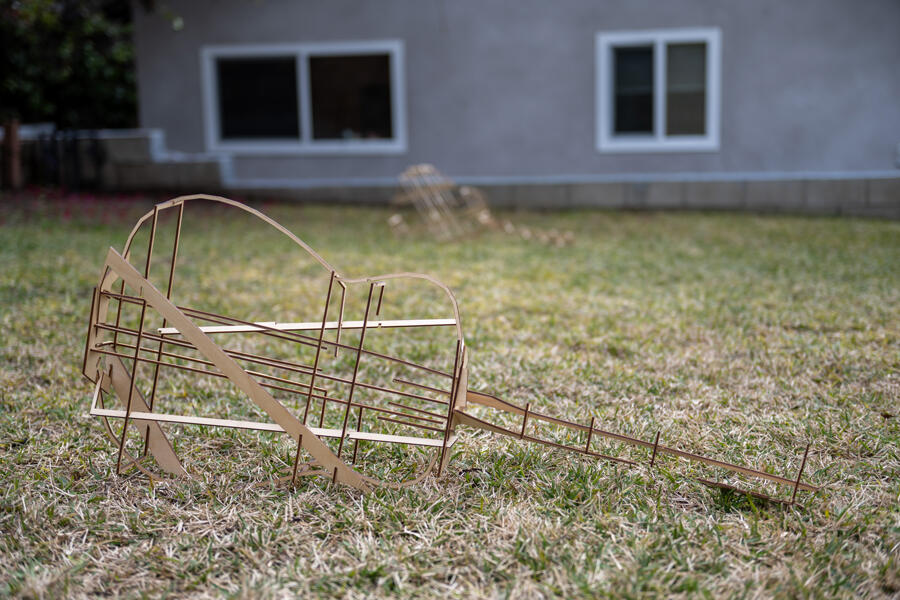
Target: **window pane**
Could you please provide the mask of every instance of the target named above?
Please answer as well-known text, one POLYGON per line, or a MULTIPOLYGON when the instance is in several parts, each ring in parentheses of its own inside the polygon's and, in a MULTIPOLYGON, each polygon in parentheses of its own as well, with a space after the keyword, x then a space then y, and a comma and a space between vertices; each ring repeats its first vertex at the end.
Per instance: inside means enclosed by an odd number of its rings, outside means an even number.
POLYGON ((653 94, 653 46, 644 47, 621 47, 613 49, 614 75, 614 133, 619 134, 637 133, 652 134, 654 127, 653 94))
POLYGON ((374 55, 338 56, 314 56, 309 59, 312 113, 312 134, 314 139, 389 139, 393 137, 391 108, 390 66, 389 54, 374 55))
POLYGON ((666 134, 671 135, 705 135, 706 93, 706 43, 680 43, 667 45, 666 80, 666 134))
POLYGON ((217 58, 217 71, 220 129, 222 139, 261 139, 282 138, 299 139, 299 130, 296 63, 295 57, 267 57, 263 58, 217 58))

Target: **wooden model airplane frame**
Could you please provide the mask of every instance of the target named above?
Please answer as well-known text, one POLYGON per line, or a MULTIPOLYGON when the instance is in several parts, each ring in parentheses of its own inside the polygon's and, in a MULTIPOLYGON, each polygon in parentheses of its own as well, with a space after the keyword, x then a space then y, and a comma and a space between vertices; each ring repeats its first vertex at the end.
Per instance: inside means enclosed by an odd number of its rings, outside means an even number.
MULTIPOLYGON (((451 179, 444 175, 431 164, 417 164, 409 167, 398 177, 405 192, 397 198, 397 204, 411 204, 416 210, 429 232, 439 240, 448 241, 465 237, 482 228, 492 229, 529 240, 560 247, 570 244, 574 241, 573 232, 565 231, 532 229, 514 224, 508 220, 498 221, 489 208, 485 196, 478 188, 470 186, 459 186, 451 179)), ((396 233, 403 232, 408 228, 401 214, 397 213, 389 218, 388 223, 396 233)))
MULTIPOLYGON (((170 423, 287 433, 297 445, 290 474, 283 477, 293 483, 298 476, 319 474, 366 492, 378 485, 400 486, 416 483, 435 469, 438 475, 445 469, 461 425, 627 465, 637 466, 637 461, 597 452, 596 441, 603 439, 646 450, 650 467, 664 454, 708 465, 728 472, 790 486, 792 503, 798 492, 819 489, 801 480, 809 449, 808 444, 796 477, 785 477, 660 444, 658 432, 653 442, 600 429, 592 417, 588 425, 564 420, 468 388, 468 357, 457 302, 450 288, 431 276, 415 273, 399 273, 352 279, 343 276, 298 237, 261 212, 235 201, 215 196, 191 195, 160 203, 138 221, 125 243, 123 254, 109 248, 98 286, 94 288, 82 373, 95 384, 90 414, 100 418, 117 450, 117 474, 130 464, 154 479, 144 460, 149 453, 162 471, 176 477, 188 475, 162 427, 170 423), (185 205, 199 199, 234 207, 258 218, 288 238, 321 266, 329 280, 320 322, 254 322, 174 304, 172 297, 185 205), (161 372, 169 369, 226 380, 267 415, 268 420, 254 421, 156 411, 161 372), (452 369, 440 369, 366 348, 366 333, 403 328, 452 331, 452 369), (434 287, 446 298, 449 318, 380 320, 386 285, 402 280, 434 287), (357 463, 360 442, 418 448, 431 454, 430 459, 417 462, 417 476, 392 483, 360 472, 357 463), (178 212, 164 293, 149 279, 160 213, 178 212), (293 345, 312 354, 312 364, 242 351, 217 340, 246 334, 293 345), (354 285, 365 289, 366 305, 362 320, 345 320, 344 305, 354 285), (129 261, 137 232, 149 226, 147 256, 140 270, 129 261), (478 405, 522 422, 513 428, 490 422, 469 412, 478 405), (360 360, 372 362, 392 379, 386 384, 363 381, 360 360), (328 370, 326 363, 340 354, 348 355, 353 375, 342 377, 328 370), (583 436, 578 443, 562 443, 535 434, 536 428, 554 426, 568 439, 583 436), (137 432, 143 452, 128 451, 125 440, 137 432), (163 326, 147 329, 148 311, 155 311, 163 326), (358 344, 340 341, 344 331, 359 331, 358 344), (122 311, 136 311, 136 327, 126 327, 122 311), (292 409, 274 397, 275 392, 296 403, 292 409), (377 432, 378 427, 401 429, 404 434, 377 432), (341 393, 329 395, 325 384, 339 386, 341 393), (340 293, 338 315, 328 311, 340 293), (121 420, 121 433, 116 432, 109 419, 121 420), (118 400, 119 408, 107 407, 108 396, 118 400), (325 427, 326 410, 332 422, 341 426, 325 427), (301 464, 301 449, 310 457, 301 464)), ((698 478, 702 483, 769 498, 722 483, 698 478)))

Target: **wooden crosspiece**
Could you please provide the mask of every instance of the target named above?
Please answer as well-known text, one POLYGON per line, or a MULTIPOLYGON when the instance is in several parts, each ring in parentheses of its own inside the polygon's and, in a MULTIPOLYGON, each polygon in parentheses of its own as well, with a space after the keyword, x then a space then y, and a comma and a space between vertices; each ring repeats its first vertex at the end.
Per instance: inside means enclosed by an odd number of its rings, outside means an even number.
MULTIPOLYGON (((563 246, 570 244, 575 240, 572 232, 561 232, 554 230, 531 229, 508 221, 498 221, 489 208, 484 194, 477 188, 470 186, 459 186, 430 164, 419 164, 407 168, 399 177, 404 192, 396 199, 399 205, 413 205, 431 235, 442 241, 448 241, 461 238, 483 229, 499 231, 527 240, 534 240, 548 245, 563 246)), ((395 233, 402 234, 410 230, 402 214, 396 213, 389 218, 388 223, 395 233)))
MULTIPOLYGON (((160 471, 174 477, 189 476, 163 429, 175 424, 260 431, 288 435, 296 442, 291 469, 283 478, 293 483, 299 476, 320 475, 367 492, 375 486, 407 486, 446 468, 461 425, 634 467, 642 463, 652 468, 666 455, 791 488, 791 504, 799 492, 819 489, 801 480, 809 452, 808 445, 797 476, 784 476, 728 462, 660 443, 660 431, 652 442, 598 428, 593 416, 588 425, 565 420, 468 388, 469 355, 463 335, 458 304, 451 290, 437 279, 419 273, 397 273, 358 278, 345 277, 295 235, 261 212, 230 199, 197 194, 162 202, 137 222, 121 253, 110 247, 92 298, 82 373, 95 384, 90 414, 100 418, 117 451, 117 473, 133 467, 156 479, 145 463, 150 455, 160 471), (175 303, 173 290, 186 204, 198 200, 212 201, 247 212, 286 236, 329 277, 319 320, 252 321, 175 303), (248 400, 267 418, 261 420, 218 414, 201 415, 160 409, 166 376, 176 372, 226 382, 231 391, 248 400), (375 350, 370 340, 389 330, 398 333, 411 330, 442 333, 448 342, 439 363, 424 364, 375 350), (400 282, 428 286, 444 298, 445 315, 440 318, 384 318, 390 307, 390 286, 400 282), (383 460, 384 455, 364 450, 383 445, 417 450, 409 470, 415 475, 397 482, 364 473, 368 462, 383 460), (163 259, 168 266, 164 293, 150 277, 161 213, 177 212, 172 252, 163 259), (599 452, 594 447, 602 439, 646 451, 646 461, 599 452), (139 230, 149 231, 146 257, 140 269, 131 263, 132 245, 139 230), (262 339, 266 348, 279 343, 290 350, 283 356, 249 351, 243 340, 262 339), (537 432, 548 425, 584 438, 576 443, 561 443, 537 432), (476 406, 521 422, 511 429, 470 412, 476 406), (366 299, 362 319, 346 319, 345 310, 350 298, 366 299), (139 452, 127 448, 128 432, 140 436, 139 452)), ((731 484, 697 477, 704 484, 742 491, 731 484)))

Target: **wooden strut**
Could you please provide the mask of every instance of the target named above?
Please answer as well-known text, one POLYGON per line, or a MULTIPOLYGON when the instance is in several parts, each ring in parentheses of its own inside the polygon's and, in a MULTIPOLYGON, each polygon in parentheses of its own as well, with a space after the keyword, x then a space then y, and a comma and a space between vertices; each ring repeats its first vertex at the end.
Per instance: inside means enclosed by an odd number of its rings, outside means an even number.
MULTIPOLYGON (((360 335, 359 344, 354 365, 353 374, 348 397, 348 403, 345 411, 343 425, 343 430, 346 431, 347 424, 353 396, 356 386, 359 367, 367 328, 366 327, 370 309, 374 284, 370 284, 364 316, 363 325, 360 335)), ((337 456, 340 458, 344 438, 342 437, 339 443, 337 456)), ((354 446, 353 462, 355 463, 356 455, 356 451, 358 447, 358 441, 354 446)), ((359 418, 361 421, 362 413, 362 409, 359 410, 359 418)))
MULTIPOLYGON (((312 401, 312 393, 318 366, 322 345, 322 340, 324 335, 331 294, 333 287, 335 272, 332 271, 329 279, 329 283, 324 308, 321 328, 319 334, 314 361, 310 378, 309 392, 304 410, 303 424, 307 423, 309 408, 312 401)), ((295 461, 294 470, 296 471, 297 466, 295 461)), ((298 457, 299 455, 299 445, 298 447, 298 457)))
MULTIPOLYGON (((171 299, 173 288, 174 276, 176 264, 183 216, 184 204, 180 204, 178 208, 178 212, 170 266, 166 291, 166 298, 171 299)), ((159 363, 154 366, 153 378, 149 402, 150 413, 153 411, 158 382, 159 372, 159 363)), ((145 442, 142 456, 146 456, 149 443, 149 426, 146 434, 145 432, 145 442)), ((163 339, 159 339, 157 354, 157 361, 161 360, 163 349, 163 339)), ((167 322, 164 318, 161 326, 165 330, 167 322)))
MULTIPOLYGON (((660 435, 660 431, 657 431, 653 447, 653 451, 650 464, 651 469, 654 465, 658 450, 658 444, 660 435)), ((593 419, 592 417, 591 429, 593 430, 593 419)), ((588 434, 592 433, 592 431, 588 434)))
POLYGON ((457 340, 454 358, 453 376, 451 388, 450 400, 448 404, 447 423, 444 433, 444 443, 440 455, 440 460, 438 464, 438 471, 437 475, 441 476, 447 457, 448 441, 452 433, 453 427, 453 413, 455 406, 456 392, 459 381, 459 377, 457 371, 459 365, 461 341, 457 340))
MULTIPOLYGON (((125 442, 127 435, 129 418, 132 407, 136 374, 137 374, 140 356, 141 336, 146 313, 146 301, 144 301, 141 306, 137 337, 131 375, 131 383, 129 387, 126 412, 121 438, 119 445, 116 467, 116 473, 119 474, 125 442)), ((154 206, 153 217, 148 244, 148 248, 144 271, 144 280, 148 279, 151 264, 151 260, 155 237, 159 208, 154 206)), ((149 442, 149 428, 146 433, 147 445, 149 442)))
MULTIPOLYGON (((595 416, 587 426, 534 411, 530 402, 521 407, 491 395, 468 389, 468 361, 457 303, 450 289, 435 279, 411 272, 355 279, 344 277, 297 237, 258 211, 226 198, 199 195, 178 198, 155 206, 132 230, 122 255, 110 247, 98 287, 93 289, 82 373, 95 384, 90 413, 102 419, 108 435, 117 446, 116 474, 127 464, 155 478, 124 446, 130 426, 144 436, 141 457, 151 454, 161 469, 174 476, 187 475, 160 425, 164 423, 287 433, 297 442, 289 475, 282 478, 293 486, 302 475, 327 474, 333 483, 341 482, 366 492, 374 485, 396 487, 416 483, 433 470, 441 476, 457 439, 456 426, 460 425, 635 467, 636 461, 592 451, 595 436, 651 451, 648 465, 652 468, 661 454, 792 487, 789 504, 795 504, 798 491, 816 491, 820 489, 802 481, 810 450, 807 444, 797 475, 789 478, 662 445, 658 430, 653 442, 597 428, 595 416), (249 321, 171 303, 183 221, 184 203, 198 199, 211 200, 245 210, 289 237, 330 274, 321 320, 310 322, 249 321), (245 421, 217 417, 170 414, 155 410, 160 374, 169 370, 228 379, 268 416, 269 422, 245 421), (452 368, 449 372, 365 348, 366 334, 374 328, 454 327, 457 336, 452 368), (345 440, 354 441, 350 463, 356 465, 361 441, 434 448, 431 460, 418 477, 398 483, 379 481, 358 472, 341 458, 345 440), (452 318, 383 320, 386 282, 401 278, 424 281, 444 291, 453 310, 452 318), (211 336, 256 334, 314 349, 312 365, 220 346, 211 336), (175 207, 178 212, 165 295, 149 281, 160 211, 175 207), (418 380, 403 371, 388 376, 395 386, 366 382, 359 375, 363 355, 403 367, 416 375, 450 379, 450 389, 418 380), (344 320, 349 284, 369 284, 363 320, 344 320), (523 418, 515 431, 467 413, 469 403, 523 418), (583 444, 570 445, 539 437, 540 424, 549 424, 587 434, 583 444), (129 263, 131 245, 140 226, 150 222, 147 256, 141 273, 129 263), (353 371, 349 378, 321 367, 331 351, 353 352, 353 371), (304 400, 301 420, 265 390, 276 390, 304 400), (389 423, 413 430, 417 435, 398 435, 366 430, 363 416, 368 424, 389 423), (152 365, 149 395, 146 401, 136 385, 140 362, 152 365), (323 428, 328 403, 344 408, 340 428, 323 428), (122 325, 123 306, 132 304, 140 309, 137 328, 122 325), (336 283, 341 291, 337 321, 327 321, 336 283), (148 308, 162 316, 162 326, 154 330, 144 328, 148 308), (360 329, 358 345, 341 343, 343 329, 360 329), (354 398, 359 388, 389 396, 364 402, 354 398), (329 394, 326 384, 348 385, 346 398, 329 394), (309 427, 311 405, 322 402, 317 427, 309 427), (103 395, 113 393, 124 409, 107 408, 103 395), (108 419, 123 419, 121 435, 114 433, 108 419), (322 440, 336 438, 338 448, 334 453, 322 440), (300 458, 305 448, 311 457, 301 470, 300 458), (114 320, 108 319, 109 303, 116 302, 114 320), (349 419, 353 409, 358 411, 352 428, 349 419), (327 338, 326 331, 336 331, 333 341, 327 338), (194 320, 211 324, 199 326, 194 320), (125 294, 126 286, 135 293, 125 294)), ((424 216, 444 218, 440 226, 461 227, 446 211, 445 190, 432 172, 424 170, 410 184, 427 188, 421 208, 424 216)), ((765 495, 697 477, 702 483, 771 500, 765 495)))

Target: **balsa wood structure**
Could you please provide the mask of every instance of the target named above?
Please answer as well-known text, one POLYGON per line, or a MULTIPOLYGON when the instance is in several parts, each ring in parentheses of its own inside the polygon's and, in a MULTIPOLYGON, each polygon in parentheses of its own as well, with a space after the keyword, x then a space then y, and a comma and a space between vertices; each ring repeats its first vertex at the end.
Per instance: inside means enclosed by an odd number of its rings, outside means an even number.
MULTIPOLYGON (((397 200, 398 205, 413 205, 430 234, 443 241, 448 241, 464 237, 484 228, 503 232, 528 240, 534 240, 548 245, 565 246, 575 241, 572 232, 547 231, 516 225, 507 220, 498 221, 490 210, 483 193, 477 188, 470 186, 459 186, 429 163, 409 166, 399 177, 404 190, 397 200)), ((409 228, 401 213, 396 213, 389 218, 388 223, 396 233, 405 233, 409 228)))
MULTIPOLYGON (((101 419, 117 453, 117 472, 133 467, 156 479, 160 471, 175 477, 188 475, 167 434, 176 426, 194 426, 256 431, 290 436, 295 449, 282 477, 292 482, 303 475, 321 475, 364 491, 380 485, 406 486, 446 467, 460 427, 469 427, 635 467, 642 460, 652 468, 664 455, 707 465, 729 475, 738 475, 788 486, 792 503, 798 492, 818 489, 802 481, 806 453, 797 475, 782 475, 734 464, 660 443, 659 432, 652 441, 604 430, 592 418, 588 424, 568 421, 468 388, 469 357, 456 300, 448 286, 425 274, 398 273, 352 279, 341 274, 300 239, 269 217, 236 201, 197 194, 162 202, 140 219, 120 252, 109 248, 92 300, 82 373, 95 384, 90 414, 101 419), (250 320, 177 303, 174 290, 186 206, 201 200, 247 212, 287 238, 322 274, 321 318, 311 320, 250 320), (435 293, 443 305, 442 315, 425 318, 390 318, 392 287, 415 285, 435 293), (383 342, 385 335, 426 337, 436 358, 421 362, 387 350, 399 344, 383 342), (183 379, 219 382, 223 387, 203 392, 212 408, 187 396, 177 381, 170 388, 165 377, 176 373, 183 379), (216 402, 220 395, 231 395, 250 410, 224 415, 216 402), (156 256, 163 214, 174 231, 171 248, 156 256), (646 454, 643 460, 604 453, 602 443, 630 447, 646 454), (135 250, 138 233, 147 237, 147 250, 135 250), (354 303, 363 308, 357 319, 345 314, 354 303), (132 265, 134 254, 142 254, 144 260, 132 265), (406 465, 395 469, 394 460, 406 465)), ((732 483, 700 479, 710 485, 733 488, 732 483)))

